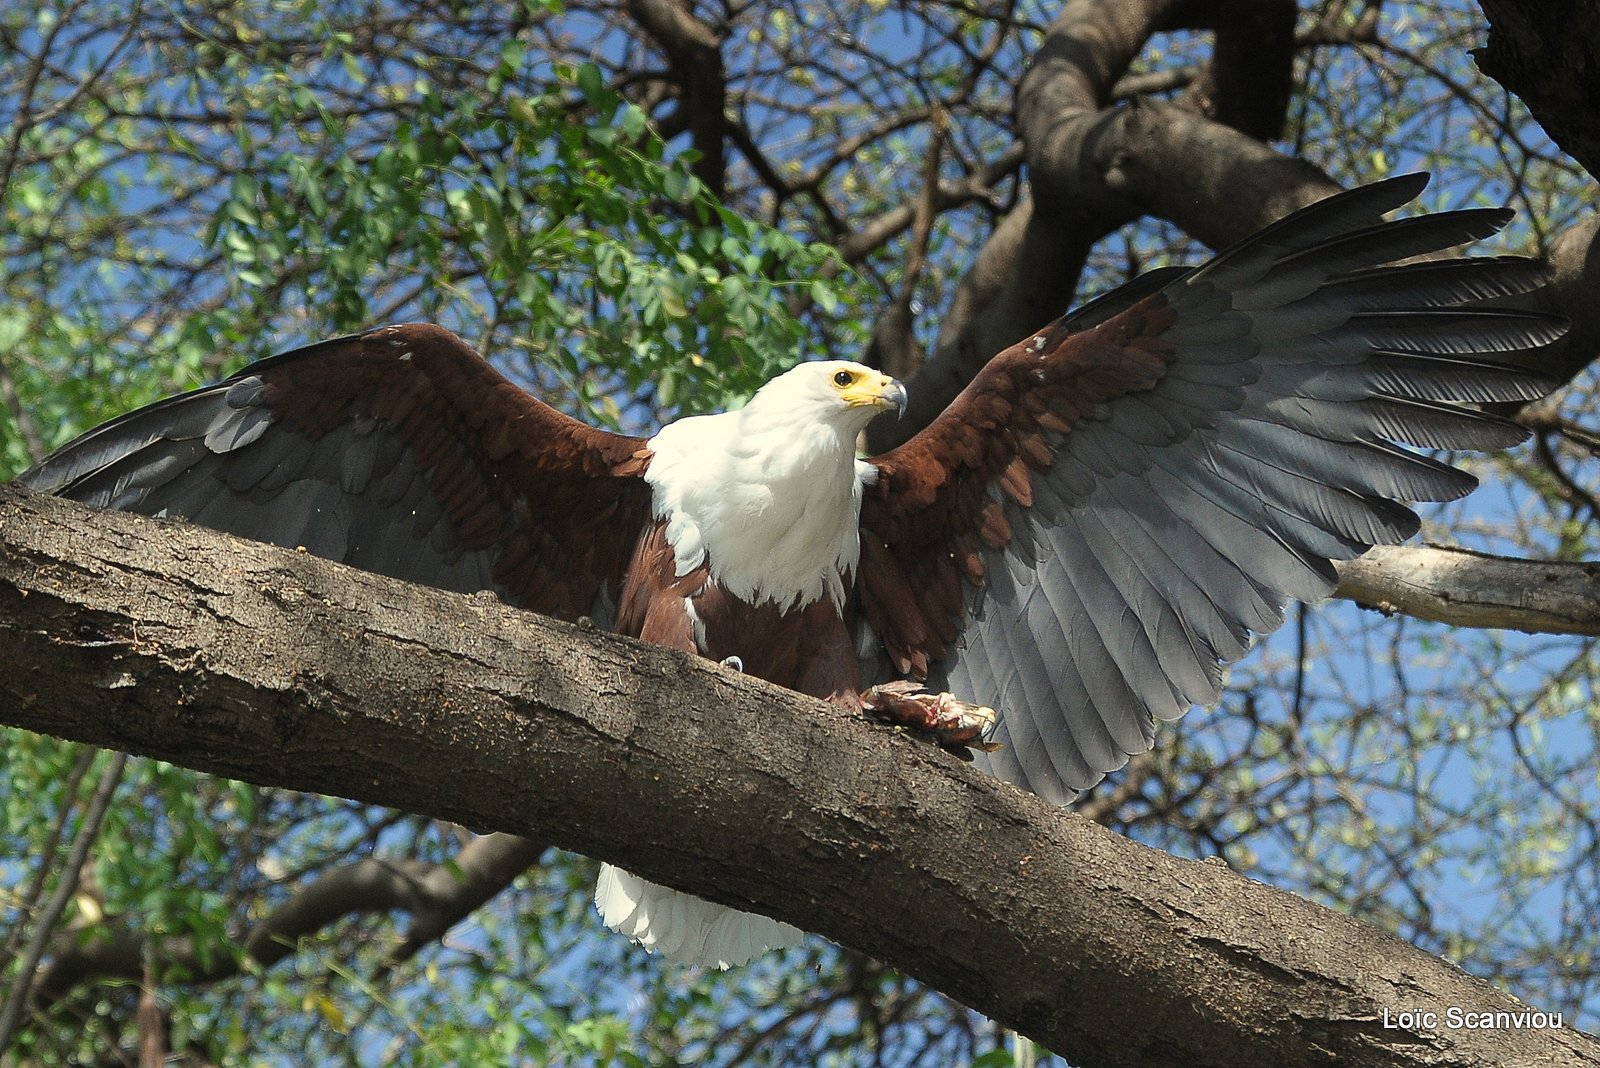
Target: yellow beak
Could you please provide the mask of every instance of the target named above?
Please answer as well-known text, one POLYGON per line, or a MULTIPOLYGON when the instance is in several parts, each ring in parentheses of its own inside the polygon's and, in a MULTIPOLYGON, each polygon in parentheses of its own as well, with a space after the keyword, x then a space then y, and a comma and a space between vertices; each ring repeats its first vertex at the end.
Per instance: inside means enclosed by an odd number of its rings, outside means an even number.
POLYGON ((903 416, 909 396, 903 384, 886 374, 863 375, 858 381, 843 391, 844 398, 851 407, 870 406, 881 409, 894 408, 903 416))

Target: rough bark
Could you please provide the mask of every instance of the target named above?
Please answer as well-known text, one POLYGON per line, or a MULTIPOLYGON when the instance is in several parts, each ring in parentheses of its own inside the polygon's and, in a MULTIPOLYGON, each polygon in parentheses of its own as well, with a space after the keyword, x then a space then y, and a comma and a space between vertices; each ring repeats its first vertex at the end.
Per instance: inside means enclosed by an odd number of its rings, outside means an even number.
POLYGON ((1581 164, 1591 175, 1600 176, 1600 122, 1596 116, 1596 87, 1600 85, 1600 8, 1590 0, 1482 0, 1478 3, 1490 23, 1486 45, 1473 52, 1481 70, 1521 99, 1559 147, 1581 164))
POLYGON ((7 723, 275 786, 330 793, 556 843, 726 903, 747 904, 886 960, 1083 1065, 1276 1065, 1600 1064, 1600 1043, 1565 1028, 1450 1028, 1448 1011, 1526 1013, 1516 1000, 1388 934, 1210 863, 1184 861, 1136 844, 978 773, 933 745, 687 656, 518 612, 491 600, 416 587, 185 525, 101 512, 0 488, 0 715, 7 723), (1402 1016, 1414 1010, 1438 1013, 1431 1026, 1402 1016))

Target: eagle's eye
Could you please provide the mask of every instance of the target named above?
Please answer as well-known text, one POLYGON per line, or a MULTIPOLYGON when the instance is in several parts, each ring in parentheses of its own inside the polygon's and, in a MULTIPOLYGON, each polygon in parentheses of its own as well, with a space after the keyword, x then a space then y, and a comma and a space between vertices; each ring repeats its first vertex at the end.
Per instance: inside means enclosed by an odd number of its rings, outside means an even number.
POLYGON ((848 387, 854 380, 854 376, 851 371, 841 370, 836 373, 833 378, 834 383, 840 387, 848 387))

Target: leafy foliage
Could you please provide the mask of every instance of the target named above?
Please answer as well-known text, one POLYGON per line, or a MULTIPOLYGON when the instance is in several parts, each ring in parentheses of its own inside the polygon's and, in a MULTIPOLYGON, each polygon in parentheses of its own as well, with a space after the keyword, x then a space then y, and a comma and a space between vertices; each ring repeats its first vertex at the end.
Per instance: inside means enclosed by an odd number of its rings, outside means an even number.
MULTIPOLYGON (((713 201, 681 155, 670 159, 642 110, 604 86, 594 65, 559 66, 547 86, 530 87, 520 42, 513 40, 474 92, 436 83, 425 68, 377 85, 359 53, 335 47, 350 31, 335 30, 319 56, 226 46, 221 30, 252 41, 246 9, 200 42, 217 64, 165 79, 139 66, 118 72, 79 113, 17 132, 35 163, 16 167, 4 191, 8 262, 0 337, 17 356, 9 372, 41 443, 61 441, 104 417, 268 354, 296 335, 309 339, 407 317, 452 325, 557 404, 615 423, 625 418, 618 396, 646 405, 628 415, 640 427, 681 411, 726 407, 796 360, 818 354, 816 338, 788 308, 840 302, 822 272, 834 253, 746 219, 713 201), (328 103, 366 91, 384 102, 375 115, 328 103), (135 359, 106 352, 107 339, 135 359)), ((29 461, 27 435, 6 427, 4 465, 13 472, 29 461)), ((154 48, 150 63, 176 49, 154 48)))

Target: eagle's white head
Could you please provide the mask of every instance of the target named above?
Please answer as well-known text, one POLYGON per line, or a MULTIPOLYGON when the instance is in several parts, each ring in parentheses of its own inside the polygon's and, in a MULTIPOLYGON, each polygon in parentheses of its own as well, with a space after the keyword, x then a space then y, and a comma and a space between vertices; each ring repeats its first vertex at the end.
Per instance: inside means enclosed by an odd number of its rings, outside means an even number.
POLYGON ((826 361, 800 364, 768 382, 749 400, 745 410, 756 410, 761 418, 780 423, 793 421, 825 424, 854 439, 876 415, 891 408, 903 413, 907 399, 906 389, 898 380, 860 364, 846 361, 826 361))
POLYGON ((907 396, 904 386, 893 378, 858 363, 831 361, 801 364, 765 384, 742 409, 718 415, 684 418, 664 428, 649 442, 653 455, 645 477, 652 486, 656 514, 666 521, 679 575, 687 573, 709 555, 714 579, 750 604, 771 600, 786 608, 828 597, 841 606, 845 595, 841 576, 854 571, 859 555, 858 526, 862 483, 874 470, 855 459, 856 438, 872 418, 891 408, 903 411, 907 396))

